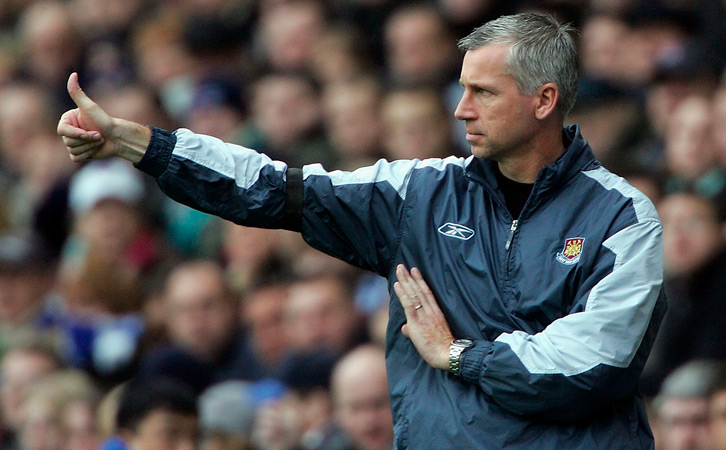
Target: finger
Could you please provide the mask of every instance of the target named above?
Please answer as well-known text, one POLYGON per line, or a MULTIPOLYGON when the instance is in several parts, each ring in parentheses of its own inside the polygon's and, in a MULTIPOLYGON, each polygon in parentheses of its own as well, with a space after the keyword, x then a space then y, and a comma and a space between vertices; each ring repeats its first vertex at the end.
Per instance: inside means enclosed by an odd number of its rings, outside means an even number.
POLYGON ((100 140, 102 136, 99 132, 86 130, 82 128, 77 127, 62 119, 57 128, 57 134, 63 137, 68 137, 78 139, 89 140, 100 140))
POLYGON ((97 142, 90 142, 86 143, 76 146, 68 146, 66 147, 69 153, 73 155, 81 155, 84 153, 91 151, 96 152, 104 143, 98 140, 97 142))
POLYGON ((62 139, 66 147, 77 147, 86 144, 93 143, 95 144, 104 142, 101 139, 100 134, 94 133, 96 136, 91 137, 90 135, 88 139, 84 138, 73 138, 64 136, 62 139))
POLYGON ((408 328, 407 324, 405 324, 401 327, 401 331, 404 336, 410 339, 409 331, 408 328))
POLYGON ((81 88, 78 79, 78 74, 74 71, 69 77, 67 84, 67 89, 69 94, 78 107, 82 109, 90 109, 96 105, 85 93, 81 88))
POLYGON ((95 154, 96 154, 98 149, 93 149, 95 150, 89 150, 83 153, 79 154, 75 154, 69 153, 69 156, 72 162, 81 162, 91 160, 95 154))
POLYGON ((415 267, 411 269, 411 273, 412 283, 420 296, 423 304, 430 306, 437 305, 433 294, 424 279, 419 269, 415 267))
MULTIPOLYGON (((417 306, 421 304, 420 300, 411 285, 412 281, 408 272, 404 265, 402 264, 397 267, 398 289, 397 288, 396 292, 404 308, 404 309, 415 310, 417 306)), ((396 289, 394 283, 394 290, 396 289)))
POLYGON ((402 284, 403 289, 405 290, 413 305, 423 305, 426 301, 421 290, 418 285, 415 279, 412 278, 410 273, 406 270, 405 266, 401 265, 399 267, 399 280, 402 284))

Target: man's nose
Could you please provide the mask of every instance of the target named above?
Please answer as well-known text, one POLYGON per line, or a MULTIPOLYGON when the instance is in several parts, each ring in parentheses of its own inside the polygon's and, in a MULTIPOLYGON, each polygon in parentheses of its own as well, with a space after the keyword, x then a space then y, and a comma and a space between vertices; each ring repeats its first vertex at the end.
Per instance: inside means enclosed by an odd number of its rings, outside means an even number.
POLYGON ((460 101, 454 113, 455 118, 459 120, 470 120, 475 118, 475 112, 472 107, 471 97, 468 93, 464 92, 460 101))

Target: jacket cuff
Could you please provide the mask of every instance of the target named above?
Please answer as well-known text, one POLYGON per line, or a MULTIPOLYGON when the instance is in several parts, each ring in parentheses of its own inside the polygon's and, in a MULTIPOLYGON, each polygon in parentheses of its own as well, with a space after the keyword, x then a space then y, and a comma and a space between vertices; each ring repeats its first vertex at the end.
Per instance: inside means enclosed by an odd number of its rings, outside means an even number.
POLYGON ((470 383, 479 383, 481 379, 485 357, 491 353, 493 344, 489 341, 476 341, 475 345, 464 352, 461 358, 459 376, 464 380, 470 383))
POLYGON ((156 178, 160 176, 166 169, 169 163, 173 151, 176 144, 176 135, 165 130, 155 127, 151 127, 151 139, 144 155, 141 160, 133 165, 138 169, 147 173, 156 178))

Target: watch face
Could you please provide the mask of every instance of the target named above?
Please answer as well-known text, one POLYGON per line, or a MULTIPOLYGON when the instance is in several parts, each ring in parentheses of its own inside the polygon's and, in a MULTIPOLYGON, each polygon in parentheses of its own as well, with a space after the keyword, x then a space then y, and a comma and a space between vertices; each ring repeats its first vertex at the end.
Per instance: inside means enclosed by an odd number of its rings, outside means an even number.
POLYGON ((453 341, 453 344, 459 345, 467 347, 470 347, 474 345, 474 343, 472 340, 466 339, 457 339, 453 341))

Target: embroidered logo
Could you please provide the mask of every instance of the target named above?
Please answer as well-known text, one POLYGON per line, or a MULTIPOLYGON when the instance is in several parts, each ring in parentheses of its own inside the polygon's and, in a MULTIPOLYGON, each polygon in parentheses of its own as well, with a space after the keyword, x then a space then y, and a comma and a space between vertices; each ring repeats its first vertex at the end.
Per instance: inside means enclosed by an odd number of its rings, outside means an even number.
POLYGON ((572 265, 577 263, 580 259, 584 244, 585 238, 578 237, 576 238, 570 238, 565 241, 562 252, 558 252, 556 255, 556 260, 561 263, 567 265, 572 265))
POLYGON ((451 223, 447 223, 438 228, 439 233, 443 234, 445 236, 463 240, 468 240, 475 234, 474 230, 462 225, 458 224, 451 223))

